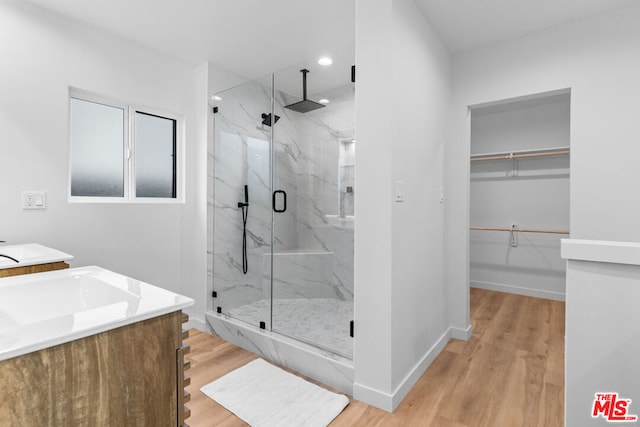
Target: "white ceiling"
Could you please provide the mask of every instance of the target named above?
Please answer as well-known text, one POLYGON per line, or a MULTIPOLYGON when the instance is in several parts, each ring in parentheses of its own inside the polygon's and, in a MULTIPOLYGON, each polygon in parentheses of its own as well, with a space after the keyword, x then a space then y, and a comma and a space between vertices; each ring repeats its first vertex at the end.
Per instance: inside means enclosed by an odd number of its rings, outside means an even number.
POLYGON ((102 29, 196 65, 209 61, 221 67, 247 78, 256 78, 325 54, 344 56, 344 51, 349 52, 353 63, 355 40, 355 2, 350 0, 188 0, 26 0, 43 8, 102 29))
MULTIPOLYGON (((354 0, 143 0, 27 0, 31 3, 182 59, 195 65, 208 61, 247 78, 255 78, 316 58, 322 54, 354 58, 355 12, 354 0)), ((553 26, 635 3, 638 0, 416 0, 447 46, 453 53, 519 36, 553 26)))
POLYGON ((637 0, 416 0, 449 50, 453 53, 459 52, 521 36, 548 28, 638 3, 637 0))

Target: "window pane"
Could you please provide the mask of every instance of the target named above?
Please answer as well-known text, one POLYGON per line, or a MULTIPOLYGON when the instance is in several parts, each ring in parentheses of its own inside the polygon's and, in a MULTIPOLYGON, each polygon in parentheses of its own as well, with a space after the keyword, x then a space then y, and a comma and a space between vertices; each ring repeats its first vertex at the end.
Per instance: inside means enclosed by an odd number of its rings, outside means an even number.
POLYGON ((71 196, 111 197, 124 197, 124 165, 123 161, 124 139, 124 109, 87 101, 71 98, 71 196))
POLYGON ((135 113, 135 153, 136 197, 163 198, 176 198, 176 120, 139 112, 135 113))

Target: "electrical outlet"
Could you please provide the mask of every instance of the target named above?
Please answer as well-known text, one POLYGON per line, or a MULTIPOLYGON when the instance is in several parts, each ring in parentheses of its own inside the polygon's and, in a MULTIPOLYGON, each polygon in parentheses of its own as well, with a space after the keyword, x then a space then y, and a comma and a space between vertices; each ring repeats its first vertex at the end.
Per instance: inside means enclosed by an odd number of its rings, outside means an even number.
POLYGON ((42 191, 22 191, 22 210, 42 210, 46 209, 46 192, 42 191))

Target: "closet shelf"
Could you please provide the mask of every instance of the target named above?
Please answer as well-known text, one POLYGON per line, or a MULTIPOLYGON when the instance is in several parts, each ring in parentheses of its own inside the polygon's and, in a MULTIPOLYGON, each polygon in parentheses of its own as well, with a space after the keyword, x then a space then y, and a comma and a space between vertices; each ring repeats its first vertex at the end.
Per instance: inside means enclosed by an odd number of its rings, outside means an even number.
POLYGON ((535 233, 558 234, 565 234, 567 235, 571 233, 569 231, 561 230, 537 229, 520 228, 504 227, 506 228, 498 227, 483 227, 471 226, 470 229, 472 231, 492 231, 515 232, 535 233))
POLYGON ((539 149, 521 150, 506 152, 484 153, 471 155, 470 160, 471 162, 478 161, 507 160, 526 158, 544 157, 561 156, 570 155, 570 147, 555 147, 553 148, 539 149))

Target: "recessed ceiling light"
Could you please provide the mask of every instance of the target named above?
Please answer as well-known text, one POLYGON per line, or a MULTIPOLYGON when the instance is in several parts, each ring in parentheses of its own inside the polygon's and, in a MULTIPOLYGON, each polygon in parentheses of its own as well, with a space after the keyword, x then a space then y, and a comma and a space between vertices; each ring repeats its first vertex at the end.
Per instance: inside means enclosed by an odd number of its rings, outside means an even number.
POLYGON ((326 66, 330 65, 334 62, 333 61, 331 58, 327 57, 322 57, 318 60, 318 64, 326 66))
POLYGON ((216 101, 220 101, 223 99, 220 96, 214 95, 213 98, 216 101))
POLYGON ((324 104, 328 104, 330 101, 327 99, 323 98, 323 99, 318 100, 319 103, 324 104))

